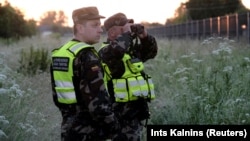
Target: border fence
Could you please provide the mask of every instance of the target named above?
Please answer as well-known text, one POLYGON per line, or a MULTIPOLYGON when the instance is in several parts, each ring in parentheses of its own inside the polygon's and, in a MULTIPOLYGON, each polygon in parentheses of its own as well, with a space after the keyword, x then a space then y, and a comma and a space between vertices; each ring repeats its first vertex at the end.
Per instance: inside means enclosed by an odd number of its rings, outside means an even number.
POLYGON ((242 39, 250 43, 250 14, 248 11, 247 13, 228 15, 219 17, 203 19, 201 20, 189 21, 184 23, 178 24, 168 25, 161 27, 156 27, 147 29, 149 33, 157 37, 162 38, 195 38, 202 39, 213 36, 218 36, 222 37, 233 38, 239 41, 241 39, 242 41, 242 39))

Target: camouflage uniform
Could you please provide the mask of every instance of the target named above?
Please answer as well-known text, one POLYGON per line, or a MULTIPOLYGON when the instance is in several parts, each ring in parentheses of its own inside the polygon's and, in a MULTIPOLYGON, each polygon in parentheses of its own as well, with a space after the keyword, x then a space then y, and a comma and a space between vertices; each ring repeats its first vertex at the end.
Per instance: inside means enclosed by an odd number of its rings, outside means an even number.
MULTIPOLYGON (((112 98, 113 103, 113 107, 116 115, 119 119, 121 126, 121 132, 114 135, 113 141, 140 141, 142 129, 143 129, 143 125, 142 121, 149 118, 148 101, 144 99, 140 99, 135 101, 123 102, 115 102, 114 97, 113 85, 110 80, 107 85, 110 94, 112 98)), ((133 45, 133 38, 129 32, 120 35, 113 41, 108 41, 104 44, 110 44, 100 49, 99 54, 103 61, 103 62, 107 64, 111 72, 112 78, 120 78, 123 74, 125 70, 122 60, 124 53, 128 52, 129 48, 133 45)), ((156 41, 154 37, 149 35, 145 38, 140 40, 141 43, 134 47, 132 52, 129 54, 134 56, 140 59, 144 62, 155 57, 157 53, 157 45, 156 41)))
POLYGON ((63 141, 98 141, 107 139, 111 133, 115 132, 119 126, 118 122, 113 113, 111 107, 111 103, 107 92, 104 85, 103 76, 103 70, 99 60, 98 55, 94 48, 85 48, 77 54, 76 58, 75 58, 73 67, 74 73, 74 86, 76 86, 75 90, 76 92, 77 104, 65 105, 67 104, 61 104, 57 102, 54 88, 53 87, 54 95, 53 94, 55 104, 59 107, 63 117, 61 128, 61 136, 63 141))

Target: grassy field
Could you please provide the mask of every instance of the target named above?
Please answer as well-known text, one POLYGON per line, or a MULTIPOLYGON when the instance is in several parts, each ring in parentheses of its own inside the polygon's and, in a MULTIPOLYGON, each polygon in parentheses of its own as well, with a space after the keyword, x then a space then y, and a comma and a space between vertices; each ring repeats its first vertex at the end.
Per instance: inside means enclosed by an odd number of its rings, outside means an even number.
MULTIPOLYGON (((204 40, 176 40, 158 39, 159 52, 156 58, 145 63, 147 73, 151 75, 155 84, 157 98, 150 103, 151 115, 151 119, 147 122, 151 124, 216 124, 220 125, 227 124, 235 124, 239 125, 250 124, 250 48, 249 44, 236 42, 235 41, 217 37, 204 40)), ((37 48, 44 48, 51 50, 66 42, 69 38, 60 38, 55 36, 50 38, 44 37, 40 37, 28 38, 8 46, 0 43, 0 47, 1 51, 0 56, 0 141, 32 141, 36 140, 43 141, 60 141, 60 129, 61 117, 57 108, 53 105, 51 93, 50 77, 48 72, 40 73, 33 76, 27 76, 17 72, 19 65, 20 53, 22 49, 27 50, 31 47, 37 48)))

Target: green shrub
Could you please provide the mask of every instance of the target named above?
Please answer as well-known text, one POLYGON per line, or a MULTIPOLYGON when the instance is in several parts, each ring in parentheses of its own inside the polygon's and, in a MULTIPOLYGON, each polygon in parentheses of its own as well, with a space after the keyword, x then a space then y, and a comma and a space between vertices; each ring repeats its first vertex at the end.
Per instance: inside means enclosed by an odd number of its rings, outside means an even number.
POLYGON ((29 50, 29 51, 25 49, 22 49, 20 55, 20 61, 19 59, 20 66, 18 70, 19 73, 23 73, 25 75, 29 75, 31 76, 36 74, 40 72, 44 72, 48 71, 49 66, 51 61, 50 62, 49 53, 48 49, 42 48, 40 48, 35 50, 33 46, 31 46, 29 50))

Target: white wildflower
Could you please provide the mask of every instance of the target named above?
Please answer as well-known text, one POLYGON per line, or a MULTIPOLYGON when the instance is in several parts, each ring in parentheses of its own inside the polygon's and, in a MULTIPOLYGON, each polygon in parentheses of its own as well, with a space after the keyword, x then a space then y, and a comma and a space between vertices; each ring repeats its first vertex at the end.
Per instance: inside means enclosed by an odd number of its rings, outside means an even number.
POLYGON ((0 129, 0 138, 3 137, 4 137, 8 138, 6 134, 0 129))
POLYGON ((9 122, 10 121, 6 120, 5 116, 0 116, 0 122, 4 124, 9 124, 9 122))
POLYGON ((216 49, 218 50, 214 50, 213 49, 212 54, 217 55, 221 54, 220 53, 220 50, 216 49))
POLYGON ((188 79, 188 77, 183 77, 179 79, 178 78, 178 82, 185 83, 188 79))
POLYGON ((237 98, 235 101, 236 103, 241 102, 245 101, 243 100, 245 99, 237 98))
POLYGON ((229 40, 230 43, 235 43, 235 40, 229 40))
POLYGON ((187 58, 191 56, 186 55, 182 55, 181 58, 187 58))
POLYGON ((250 114, 248 113, 244 114, 248 117, 250 117, 250 114))
POLYGON ((9 90, 8 89, 0 88, 0 95, 3 94, 5 94, 9 92, 9 90))
POLYGON ((231 47, 227 47, 229 46, 225 47, 224 46, 223 51, 228 53, 229 54, 233 53, 232 52, 232 51, 231 47))
POLYGON ((249 63, 250 63, 250 61, 249 57, 244 57, 244 60, 249 63))
POLYGON ((196 63, 200 63, 204 60, 194 59, 193 59, 192 62, 196 63))
POLYGON ((214 50, 213 49, 212 54, 217 55, 221 55, 219 54, 224 53, 231 54, 232 53, 231 46, 228 46, 228 45, 224 43, 220 43, 220 47, 216 50, 214 50))
POLYGON ((27 132, 32 133, 34 135, 38 135, 37 131, 34 127, 34 126, 28 123, 18 123, 19 127, 27 132))
POLYGON ((182 73, 188 71, 186 70, 191 70, 188 68, 177 68, 177 69, 174 73, 174 75, 182 73))
POLYGON ((204 88, 204 92, 209 92, 209 89, 208 88, 204 88))
POLYGON ((7 76, 3 74, 0 74, 0 82, 4 82, 6 80, 7 76))
POLYGON ((18 124, 21 129, 25 129, 25 125, 22 123, 18 123, 18 124))
POLYGON ((171 59, 170 59, 168 64, 175 64, 177 62, 175 60, 171 59))
POLYGON ((23 96, 23 93, 25 93, 21 90, 19 85, 17 84, 12 84, 14 85, 10 87, 10 90, 14 92, 15 92, 15 96, 23 96))
POLYGON ((229 38, 223 38, 224 41, 229 41, 229 38))
POLYGON ((212 41, 209 39, 204 40, 201 44, 204 45, 208 45, 212 44, 212 41))
POLYGON ((233 68, 232 66, 226 66, 225 68, 224 66, 223 72, 232 72, 233 68))

